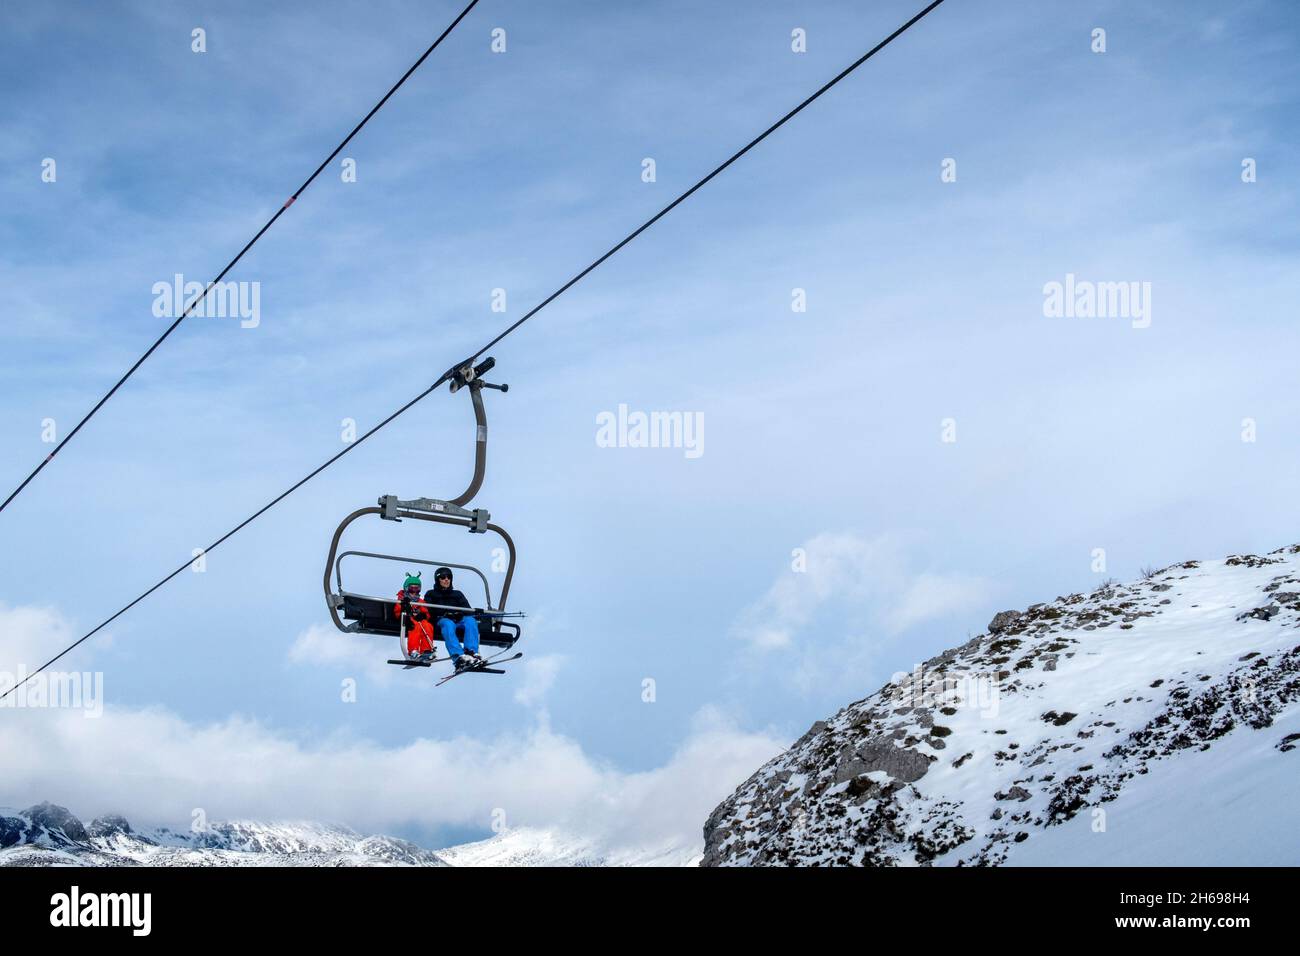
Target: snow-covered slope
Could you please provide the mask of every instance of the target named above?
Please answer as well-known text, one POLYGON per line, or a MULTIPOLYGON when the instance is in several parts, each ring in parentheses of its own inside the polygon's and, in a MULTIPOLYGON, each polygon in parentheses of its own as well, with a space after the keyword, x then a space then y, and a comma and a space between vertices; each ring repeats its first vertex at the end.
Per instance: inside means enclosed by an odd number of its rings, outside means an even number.
POLYGON ((996 616, 986 633, 929 661, 909 676, 817 723, 785 753, 766 764, 715 810, 705 825, 705 865, 782 864, 897 865, 932 864, 1300 864, 1300 545, 1269 554, 1173 566, 1127 586, 1112 585, 996 616))
POLYGON ((490 839, 441 850, 438 855, 451 866, 695 866, 699 859, 698 850, 671 846, 652 848, 605 850, 590 842, 556 831, 531 828, 520 828, 505 832, 490 839))

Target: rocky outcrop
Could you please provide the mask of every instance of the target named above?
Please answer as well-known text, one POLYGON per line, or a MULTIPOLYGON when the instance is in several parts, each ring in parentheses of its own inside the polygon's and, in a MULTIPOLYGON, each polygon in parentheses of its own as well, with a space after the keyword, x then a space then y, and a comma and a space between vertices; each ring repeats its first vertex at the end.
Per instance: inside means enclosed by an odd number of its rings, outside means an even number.
POLYGON ((87 828, 88 834, 92 837, 107 838, 115 836, 131 836, 133 832, 127 820, 119 815, 110 814, 96 818, 87 828))
POLYGON ((45 831, 48 836, 61 842, 84 844, 89 839, 89 835, 81 821, 65 808, 48 802, 44 802, 27 809, 24 814, 34 828, 45 831))
POLYGON ((0 849, 27 844, 51 849, 66 850, 88 849, 90 837, 81 821, 65 808, 46 801, 28 808, 15 815, 0 815, 0 849))
MULTIPOLYGON (((706 820, 704 865, 995 865, 1005 862, 1012 849, 1118 797, 1129 782, 1184 752, 1204 750, 1234 731, 1264 732, 1300 698, 1300 545, 1262 556, 1236 555, 1219 562, 1188 562, 1148 574, 1128 586, 1108 582, 1090 594, 1074 594, 994 617, 985 633, 939 655, 811 728, 785 752, 755 772, 706 820)), ((1289 761, 1300 734, 1280 734, 1263 753, 1289 761)))
POLYGON ((987 626, 988 634, 999 634, 1013 626, 1023 617, 1023 613, 1017 610, 1009 610, 997 613, 987 626))

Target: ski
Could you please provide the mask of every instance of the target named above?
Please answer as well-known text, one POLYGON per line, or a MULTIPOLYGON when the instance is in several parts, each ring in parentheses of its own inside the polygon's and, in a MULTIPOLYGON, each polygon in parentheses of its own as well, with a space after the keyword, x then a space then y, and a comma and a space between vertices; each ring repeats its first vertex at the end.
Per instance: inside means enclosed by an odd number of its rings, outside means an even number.
POLYGON ((513 656, 505 657, 500 655, 486 660, 482 666, 456 670, 437 681, 434 686, 438 687, 460 675, 470 673, 481 673, 504 674, 504 670, 492 667, 492 665, 517 660, 523 656, 522 652, 517 652, 513 656))
POLYGON ((423 661, 412 659, 388 659, 386 663, 402 666, 406 669, 418 667, 431 667, 434 661, 423 661))

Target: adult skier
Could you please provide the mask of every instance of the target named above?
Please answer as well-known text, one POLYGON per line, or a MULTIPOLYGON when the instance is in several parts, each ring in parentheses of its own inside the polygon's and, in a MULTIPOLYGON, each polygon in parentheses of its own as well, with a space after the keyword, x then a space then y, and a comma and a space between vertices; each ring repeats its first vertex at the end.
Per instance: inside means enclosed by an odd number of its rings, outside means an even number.
POLYGON ((473 615, 454 610, 447 610, 448 607, 470 609, 471 605, 463 594, 452 587, 453 577, 451 568, 441 567, 435 571, 435 586, 425 593, 424 603, 441 606, 428 609, 437 631, 441 635, 457 671, 470 667, 480 666, 484 663, 478 652, 480 639, 477 620, 473 615), (463 644, 459 638, 463 633, 463 644))

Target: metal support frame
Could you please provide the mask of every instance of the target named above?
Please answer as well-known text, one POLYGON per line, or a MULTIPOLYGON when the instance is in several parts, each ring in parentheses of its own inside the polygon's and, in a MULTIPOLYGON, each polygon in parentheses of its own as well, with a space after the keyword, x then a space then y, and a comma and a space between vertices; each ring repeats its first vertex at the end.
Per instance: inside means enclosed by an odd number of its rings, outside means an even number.
MULTIPOLYGON (((337 553, 342 534, 352 522, 367 515, 382 515, 382 508, 370 507, 357 510, 347 517, 336 530, 332 539, 324 575, 324 588, 328 608, 335 625, 341 630, 348 631, 348 627, 338 614, 343 602, 343 591, 341 577, 336 565, 349 553, 362 554, 358 552, 337 553), (331 588, 331 574, 337 577, 339 584, 339 593, 334 593, 331 588)), ((516 562, 516 551, 513 541, 504 528, 488 522, 485 529, 499 535, 507 547, 508 563, 497 606, 488 610, 505 611, 516 562)), ((425 514, 412 512, 408 517, 439 523, 457 525, 468 528, 472 525, 472 520, 431 513, 425 514)), ((367 552, 367 556, 400 559, 400 557, 367 552)), ((482 574, 476 568, 475 573, 482 574)))
POLYGON ((475 463, 473 476, 464 492, 453 499, 420 498, 405 500, 393 495, 381 495, 376 506, 357 510, 344 519, 333 535, 324 572, 323 584, 328 608, 334 623, 342 631, 355 631, 357 627, 345 623, 338 614, 344 602, 341 568, 342 558, 353 555, 427 564, 432 562, 372 552, 348 551, 339 554, 338 549, 343 533, 352 522, 367 515, 376 515, 385 520, 398 521, 412 519, 464 527, 471 533, 494 532, 504 541, 508 554, 508 564, 497 607, 493 607, 487 579, 479 569, 469 565, 446 565, 472 571, 483 581, 488 607, 484 610, 493 617, 503 617, 516 563, 516 550, 512 539, 504 529, 491 522, 491 515, 486 509, 465 507, 480 490, 486 472, 487 421, 481 391, 485 387, 507 392, 508 385, 493 385, 483 381, 481 376, 495 365, 494 359, 488 358, 477 366, 466 365, 455 372, 451 382, 451 392, 469 388, 475 417, 475 463), (337 580, 338 593, 331 589, 331 575, 337 580))
POLYGON ((474 471, 469 484, 463 493, 452 499, 423 498, 403 500, 394 495, 383 495, 378 502, 384 519, 399 521, 406 517, 423 517, 432 513, 472 519, 471 533, 482 533, 486 531, 491 514, 485 509, 468 509, 464 507, 473 499, 480 489, 485 476, 488 429, 485 409, 481 392, 483 388, 498 388, 504 392, 509 386, 494 386, 481 380, 481 376, 495 365, 495 361, 490 358, 476 368, 467 366, 459 370, 452 380, 450 389, 454 392, 465 386, 469 388, 475 419, 475 460, 474 471))

